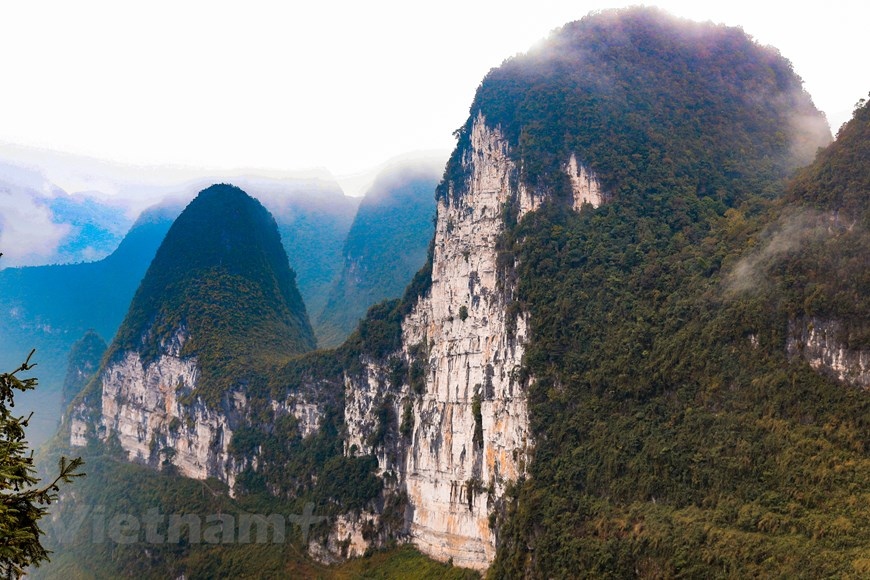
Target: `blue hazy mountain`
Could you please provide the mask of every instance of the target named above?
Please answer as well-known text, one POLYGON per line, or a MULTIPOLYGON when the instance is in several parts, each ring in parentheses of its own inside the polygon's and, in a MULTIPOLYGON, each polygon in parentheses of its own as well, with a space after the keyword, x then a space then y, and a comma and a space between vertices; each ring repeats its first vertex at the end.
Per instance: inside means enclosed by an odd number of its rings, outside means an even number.
POLYGON ((56 261, 60 263, 72 263, 82 261, 93 261, 105 257, 116 249, 134 222, 128 217, 126 208, 118 204, 109 204, 97 199, 80 195, 71 196, 63 195, 49 200, 48 206, 56 223, 71 225, 69 233, 58 247, 56 261))
POLYGON ((384 300, 400 296, 414 275, 426 261, 428 246, 434 232, 435 201, 434 192, 443 168, 440 163, 416 161, 394 165, 381 172, 365 195, 344 243, 340 276, 334 282, 329 292, 327 301, 316 319, 315 328, 321 346, 337 346, 351 333, 370 306, 384 300))

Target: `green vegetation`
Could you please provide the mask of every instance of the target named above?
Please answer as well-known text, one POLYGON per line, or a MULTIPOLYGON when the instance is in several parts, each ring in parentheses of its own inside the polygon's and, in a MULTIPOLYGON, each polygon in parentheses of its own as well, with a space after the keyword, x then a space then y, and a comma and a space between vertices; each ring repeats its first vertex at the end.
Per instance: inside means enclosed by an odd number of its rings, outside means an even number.
POLYGON ((820 153, 813 164, 800 171, 790 185, 785 202, 792 209, 776 226, 775 235, 787 241, 790 251, 787 257, 771 267, 783 282, 780 287, 792 317, 817 317, 839 320, 844 327, 841 341, 854 348, 870 348, 870 261, 870 205, 867 200, 870 189, 870 173, 867 169, 870 156, 870 104, 862 100, 857 107, 851 120, 841 128, 835 143, 820 153))
MULTIPOLYGON (((294 358, 268 375, 253 375, 247 390, 250 421, 234 430, 228 451, 241 466, 256 456, 259 468, 245 467, 237 477, 234 499, 224 483, 214 480, 198 481, 179 476, 169 464, 162 465, 162 471, 128 463, 128 457, 112 438, 104 442, 92 440, 84 451, 89 467, 89 478, 60 504, 60 515, 65 521, 77 522, 84 512, 83 525, 53 535, 57 557, 35 577, 57 576, 111 578, 134 575, 149 578, 177 577, 182 574, 191 578, 224 577, 333 577, 333 569, 314 562, 307 554, 300 528, 287 519, 286 540, 278 543, 229 543, 191 542, 184 527, 179 542, 149 542, 142 531, 131 543, 117 542, 110 538, 100 543, 93 543, 94 521, 108 523, 126 513, 142 519, 151 511, 197 517, 205 531, 208 517, 221 513, 232 517, 238 526, 242 513, 302 515, 310 502, 315 516, 331 518, 340 513, 368 508, 371 501, 379 497, 384 483, 375 474, 377 463, 373 456, 344 457, 342 437, 343 401, 342 362, 335 351, 317 351, 294 358), (270 403, 301 389, 310 389, 305 399, 323 406, 319 431, 305 438, 295 417, 274 409, 270 403)), ((57 439, 41 462, 45 466, 67 447, 57 439)), ((327 532, 325 524, 313 527, 310 533, 319 539, 327 532)), ((165 518, 156 531, 163 537, 169 537, 165 518)), ((235 538, 242 532, 234 528, 235 538)))
MULTIPOLYGON (((529 480, 519 486, 510 516, 502 529, 504 541, 493 574, 515 574, 524 568, 536 576, 559 576, 576 570, 589 577, 622 577, 639 568, 644 575, 703 577, 803 573, 816 577, 849 573, 870 544, 870 530, 864 524, 870 514, 870 461, 867 457, 870 401, 866 394, 831 384, 802 365, 789 366, 784 354, 783 316, 762 295, 722 298, 719 274, 708 272, 718 244, 671 241, 657 255, 658 275, 651 276, 651 263, 626 261, 627 240, 612 237, 619 211, 590 212, 577 216, 556 209, 543 211, 525 224, 520 264, 521 295, 531 312, 533 338, 527 353, 528 373, 536 378, 530 389, 532 427, 537 442, 529 480), (527 560, 527 541, 541 557, 527 560), (566 265, 579 259, 584 263, 571 269, 566 265)), ((637 232, 641 224, 629 222, 617 231, 637 232)))
POLYGON ((436 562, 428 558, 412 547, 406 545, 392 550, 376 553, 366 557, 348 562, 336 568, 332 577, 338 579, 349 579, 364 578, 374 580, 471 580, 479 578, 479 574, 473 571, 436 562))
POLYGON ((67 371, 62 390, 62 408, 66 408, 69 404, 84 388, 92 376, 98 369, 104 354, 108 347, 105 341, 94 330, 89 330, 84 336, 75 343, 69 353, 67 371))
POLYGON ((482 448, 483 444, 482 412, 481 403, 481 394, 478 392, 473 395, 472 400, 472 413, 475 425, 473 436, 473 442, 477 448, 482 448))
POLYGON ((335 351, 318 351, 294 359, 270 377, 265 391, 248 390, 254 422, 235 431, 229 449, 238 462, 255 456, 258 460, 258 469, 245 469, 238 477, 235 491, 243 496, 255 496, 267 507, 272 497, 305 498, 314 502, 320 512, 330 515, 363 508, 380 494, 383 483, 374 474, 378 464, 373 456, 345 457, 343 450, 344 398, 341 362, 335 351), (317 403, 322 409, 319 428, 314 434, 304 437, 294 416, 274 412, 270 402, 307 388, 305 399, 310 403, 317 403))
POLYGON ((289 355, 311 350, 316 343, 273 218, 258 202, 230 185, 215 185, 201 192, 174 222, 135 295, 129 311, 110 350, 110 357, 121 351, 135 349, 148 361, 154 359, 176 339, 180 328, 184 334, 180 352, 182 356, 197 356, 203 373, 196 393, 210 404, 216 404, 230 386, 286 361, 289 355))
MULTIPOLYGON (((85 450, 85 458, 89 467, 88 477, 76 489, 77 501, 64 500, 60 504, 60 515, 67 526, 53 526, 55 533, 48 536, 56 542, 48 546, 57 551, 50 564, 34 571, 34 578, 114 578, 123 577, 160 578, 185 576, 197 578, 254 577, 254 569, 264 575, 279 576, 296 562, 305 560, 300 554, 298 526, 286 526, 286 541, 259 543, 229 543, 191 542, 189 528, 181 527, 178 542, 159 541, 169 538, 169 515, 193 516, 206 523, 206 517, 221 514, 231 516, 237 526, 243 513, 286 514, 302 513, 303 505, 274 498, 268 507, 249 501, 231 499, 224 485, 214 480, 198 481, 128 463, 107 449, 92 446, 85 450), (116 528, 123 531, 122 542, 110 534, 113 521, 120 522, 125 514, 136 518, 141 527, 116 528), (146 519, 150 509, 155 521, 151 539, 147 538, 146 519)), ((240 532, 238 528, 228 529, 227 537, 236 540, 240 532)))
POLYGON ((867 203, 867 193, 870 189, 870 174, 867 170, 867 160, 870 153, 870 102, 862 98, 856 106, 851 120, 840 129, 835 143, 820 152, 813 163, 800 171, 791 184, 790 199, 811 205, 821 210, 836 210, 842 212, 852 219, 859 219, 866 228, 870 216, 870 208, 867 203))
MULTIPOLYGON (((323 434, 301 439, 292 416, 275 420, 272 432, 264 421, 263 430, 240 430, 233 437, 232 452, 236 454, 261 445, 260 461, 266 470, 242 472, 233 499, 225 485, 216 480, 198 481, 178 476, 170 470, 158 471, 126 462, 126 457, 110 444, 92 444, 83 451, 89 467, 88 478, 76 486, 75 502, 68 496, 59 506, 62 525, 53 525, 48 547, 58 551, 49 564, 32 572, 33 578, 111 578, 135 576, 145 578, 177 577, 182 574, 189 578, 268 577, 331 578, 477 578, 477 573, 434 562, 407 545, 369 554, 363 558, 333 567, 314 562, 307 553, 300 526, 286 516, 303 515, 309 502, 313 505, 312 515, 327 518, 366 506, 380 492, 382 481, 373 474, 377 461, 372 457, 343 457, 340 452, 340 442, 330 425, 338 425, 331 416, 323 434), (274 527, 264 543, 220 543, 222 531, 208 537, 209 524, 217 513, 232 518, 227 537, 237 540, 242 532, 241 518, 244 514, 285 515, 285 539, 274 543, 274 527), (179 542, 158 541, 169 537, 169 514, 177 514, 201 522, 202 542, 190 542, 190 528, 180 527, 179 542), (140 520, 139 534, 126 530, 124 536, 135 541, 118 542, 109 534, 111 524, 126 513, 140 520), (150 512, 162 515, 153 528, 157 541, 148 540, 145 520, 150 512), (103 542, 94 542, 95 533, 106 535, 103 542)), ((308 534, 322 540, 328 525, 315 521, 308 534)), ((390 503, 383 508, 387 525, 402 525, 390 519, 390 503)), ((284 377, 300 372, 301 363, 284 377)), ((404 504, 400 504, 399 513, 404 514, 404 504)))
POLYGON ((409 398, 404 402, 401 423, 399 429, 400 433, 404 438, 409 439, 413 433, 414 423, 413 404, 410 398, 409 398))

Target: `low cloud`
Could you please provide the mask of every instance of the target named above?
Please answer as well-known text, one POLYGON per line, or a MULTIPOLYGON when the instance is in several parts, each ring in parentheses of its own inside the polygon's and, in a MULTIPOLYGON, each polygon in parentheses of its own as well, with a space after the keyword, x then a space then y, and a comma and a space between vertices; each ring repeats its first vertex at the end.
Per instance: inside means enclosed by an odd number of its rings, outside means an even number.
POLYGON ((45 263, 53 258, 61 242, 72 230, 71 225, 54 223, 52 213, 46 203, 48 200, 26 191, 15 190, 0 184, 0 251, 3 255, 0 267, 22 266, 45 263))
POLYGON ((790 153, 794 162, 797 166, 802 166, 812 162, 819 148, 823 148, 830 144, 832 140, 831 131, 824 114, 819 115, 814 112, 805 113, 795 112, 789 118, 789 125, 791 141, 790 153))
POLYGON ((803 245, 825 235, 829 228, 829 215, 816 211, 805 210, 784 215, 761 235, 762 241, 760 248, 740 260, 725 277, 725 294, 729 297, 735 297, 740 294, 754 291, 766 285, 771 267, 785 258, 798 252, 803 245))

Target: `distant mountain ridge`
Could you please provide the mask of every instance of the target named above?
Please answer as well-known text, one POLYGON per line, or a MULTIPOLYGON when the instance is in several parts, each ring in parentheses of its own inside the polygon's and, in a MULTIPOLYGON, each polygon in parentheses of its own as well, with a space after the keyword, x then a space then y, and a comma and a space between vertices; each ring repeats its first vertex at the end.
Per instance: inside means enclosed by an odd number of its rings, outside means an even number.
POLYGON ((434 191, 443 170, 440 164, 415 162, 391 167, 381 172, 362 200, 343 246, 343 266, 324 299, 325 303, 314 321, 322 347, 336 347, 351 333, 370 306, 386 299, 399 297, 412 277, 426 261, 428 245, 434 231, 435 200, 434 191))
POLYGON ((118 247, 111 255, 97 262, 65 265, 10 268, 0 271, 0 309, 8 313, 4 331, 0 336, 0 361, 7 369, 21 363, 22 352, 36 348, 35 359, 40 366, 40 389, 24 393, 17 402, 21 409, 36 410, 29 435, 31 441, 40 442, 54 432, 60 415, 61 386, 67 371, 68 354, 73 344, 90 329, 109 340, 114 336, 132 297, 156 250, 180 209, 170 206, 154 208, 143 213, 118 247))

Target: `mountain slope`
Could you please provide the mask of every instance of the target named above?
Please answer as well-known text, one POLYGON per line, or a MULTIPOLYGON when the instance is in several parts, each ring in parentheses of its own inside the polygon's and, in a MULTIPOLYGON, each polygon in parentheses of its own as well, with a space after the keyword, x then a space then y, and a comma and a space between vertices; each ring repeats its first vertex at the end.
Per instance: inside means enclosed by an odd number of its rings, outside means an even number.
POLYGON ((835 143, 820 152, 812 164, 800 171, 790 184, 790 200, 812 205, 819 209, 843 212, 848 218, 862 221, 862 226, 866 227, 870 218, 870 209, 867 202, 867 193, 870 189, 870 173, 867 169, 870 158, 870 103, 863 98, 856 106, 852 119, 840 129, 835 143))
MULTIPOLYGON (((854 383, 870 388, 870 295, 866 292, 870 285, 870 165, 870 107, 864 100, 856 109, 852 119, 840 129, 836 142, 819 154, 814 163, 799 172, 790 184, 786 202, 791 209, 779 223, 780 237, 786 232, 792 245, 801 251, 791 251, 777 271, 784 294, 788 297, 791 317, 801 320, 800 326, 806 335, 811 325, 822 328, 831 323, 829 349, 843 348, 845 356, 858 360, 863 356, 864 378, 853 376, 854 383)), ((832 358, 823 365, 830 367, 837 364, 832 358)), ((843 371, 834 371, 839 376, 843 371)))
POLYGON ((328 294, 328 300, 317 318, 316 327, 321 346, 337 346, 351 333, 370 306, 382 300, 399 297, 416 271, 426 262, 426 250, 434 230, 432 219, 435 211, 434 192, 442 167, 417 162, 389 168, 380 174, 362 201, 344 244, 343 256, 344 266, 328 294))
POLYGON ((99 368, 103 356, 108 347, 105 341, 94 331, 90 330, 74 344, 69 353, 67 371, 62 390, 62 399, 61 406, 65 409, 71 402, 84 388, 99 368))

